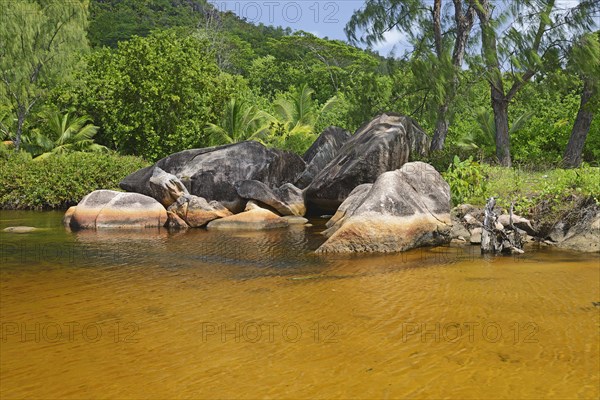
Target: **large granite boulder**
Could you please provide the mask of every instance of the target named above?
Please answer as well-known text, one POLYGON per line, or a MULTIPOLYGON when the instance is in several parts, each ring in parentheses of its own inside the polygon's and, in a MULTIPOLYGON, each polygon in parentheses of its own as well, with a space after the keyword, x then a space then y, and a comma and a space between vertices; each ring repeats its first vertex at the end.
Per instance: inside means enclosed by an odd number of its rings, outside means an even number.
POLYGON ((302 216, 306 213, 302 191, 290 183, 283 184, 280 188, 272 189, 263 183, 255 180, 238 181, 235 186, 238 193, 243 199, 254 200, 267 206, 277 211, 280 215, 287 216, 295 215, 302 216))
POLYGON ((168 226, 174 228, 182 228, 180 219, 186 223, 190 227, 195 228, 204 226, 211 221, 220 218, 231 216, 231 212, 217 201, 213 201, 209 202, 204 198, 188 194, 181 197, 167 209, 169 213, 169 222, 168 226), (174 213, 178 218, 170 214, 174 213))
POLYGON ((187 188, 183 184, 177 177, 164 171, 160 167, 155 167, 148 183, 152 197, 161 203, 166 208, 167 208, 178 200, 182 196, 189 195, 187 188))
POLYGON ((297 155, 290 152, 267 148, 258 142, 247 141, 239 143, 209 148, 187 150, 173 154, 159 161, 153 166, 142 169, 129 175, 120 183, 120 187, 130 192, 136 192, 150 196, 154 194, 150 185, 150 179, 154 174, 157 167, 177 177, 192 195, 202 197, 208 201, 217 201, 234 213, 243 211, 246 201, 239 196, 234 186, 236 182, 243 180, 256 180, 264 183, 270 187, 278 187, 287 182, 294 182, 305 167, 304 161, 297 155))
POLYGON ((319 172, 310 185, 306 188, 305 197, 309 208, 325 211, 335 211, 355 187, 364 183, 372 183, 384 172, 398 169, 409 160, 411 156, 427 154, 430 140, 423 130, 409 117, 391 113, 381 115, 363 126, 351 137, 337 153, 334 159, 323 169, 319 172))
POLYGON ((398 252, 418 247, 447 243, 451 240, 450 193, 449 186, 432 166, 421 162, 412 162, 404 165, 399 170, 386 172, 379 176, 370 189, 366 186, 355 192, 354 199, 349 200, 352 204, 346 208, 345 215, 336 222, 339 226, 322 246, 317 249, 317 253, 384 252, 398 252))
POLYGON ((289 223, 286 219, 269 210, 262 208, 252 201, 249 201, 244 212, 224 218, 212 221, 207 225, 207 229, 240 230, 264 230, 288 227, 289 223))
POLYGON ((322 233, 326 236, 329 237, 335 233, 343 223, 347 215, 352 215, 357 208, 361 205, 365 197, 371 189, 373 184, 361 184, 355 188, 341 205, 333 216, 327 221, 326 225, 327 229, 322 233))
POLYGON ((333 160, 339 151, 351 136, 350 132, 340 128, 332 126, 324 130, 320 135, 305 153, 303 157, 307 167, 297 180, 295 185, 302 189, 306 188, 314 178, 327 164, 333 160))
POLYGON ((554 228, 548 237, 559 248, 582 252, 596 253, 600 252, 600 208, 592 198, 566 215, 563 220, 556 224, 554 228))
POLYGON ((67 214, 71 216, 68 222, 70 228, 75 229, 120 228, 133 228, 162 227, 168 218, 165 208, 157 201, 151 197, 136 193, 128 193, 105 190, 97 190, 85 196, 78 204, 75 209, 70 209, 67 214))

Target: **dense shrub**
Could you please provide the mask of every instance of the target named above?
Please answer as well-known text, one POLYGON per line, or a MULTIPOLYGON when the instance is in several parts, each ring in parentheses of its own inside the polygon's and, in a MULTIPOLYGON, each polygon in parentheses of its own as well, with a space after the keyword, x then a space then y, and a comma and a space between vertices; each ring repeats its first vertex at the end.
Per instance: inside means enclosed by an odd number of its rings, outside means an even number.
POLYGON ((451 192, 451 199, 453 204, 457 205, 466 201, 478 203, 484 202, 487 186, 487 178, 484 166, 475 161, 470 157, 462 162, 458 156, 454 156, 453 163, 449 166, 447 171, 442 174, 445 180, 449 183, 451 192))
POLYGON ((66 208, 79 202, 83 196, 94 190, 101 189, 118 189, 118 183, 128 174, 148 165, 143 159, 133 156, 121 156, 113 153, 107 154, 73 153, 41 160, 33 160, 26 153, 13 153, 0 159, 0 208, 7 209, 37 209, 66 208))

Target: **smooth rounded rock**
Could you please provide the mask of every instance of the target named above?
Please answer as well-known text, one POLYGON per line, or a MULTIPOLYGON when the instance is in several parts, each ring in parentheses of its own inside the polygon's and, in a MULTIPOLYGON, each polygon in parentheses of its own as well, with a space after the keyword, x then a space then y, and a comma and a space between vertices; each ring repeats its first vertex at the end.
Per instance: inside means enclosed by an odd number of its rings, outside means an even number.
POLYGON ((257 206, 252 206, 244 212, 224 218, 212 221, 207 225, 207 229, 244 230, 264 230, 288 227, 289 225, 288 221, 284 218, 276 214, 269 210, 264 209, 257 206))
POLYGON ((20 234, 36 232, 37 231, 43 230, 43 229, 35 227, 25 226, 15 226, 13 227, 8 227, 3 229, 3 232, 20 234))
POLYGON ((71 217, 69 226, 74 229, 124 228, 162 227, 167 219, 166 210, 160 203, 151 197, 136 193, 128 193, 105 190, 99 190, 86 195, 76 207, 71 217))

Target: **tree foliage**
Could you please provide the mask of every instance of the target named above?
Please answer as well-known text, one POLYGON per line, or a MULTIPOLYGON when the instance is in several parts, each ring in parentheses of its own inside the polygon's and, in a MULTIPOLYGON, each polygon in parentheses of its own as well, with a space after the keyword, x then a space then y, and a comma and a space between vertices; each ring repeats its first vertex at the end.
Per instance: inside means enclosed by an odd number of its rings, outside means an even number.
POLYGON ((513 1, 504 9, 497 8, 491 0, 470 0, 476 10, 481 27, 482 58, 486 78, 490 84, 491 100, 495 123, 497 158, 503 166, 511 166, 511 159, 508 109, 511 102, 517 93, 537 74, 556 61, 556 54, 564 45, 569 43, 581 33, 590 31, 594 25, 593 17, 600 7, 596 1, 584 0, 575 5, 554 0, 541 1, 535 0, 513 1), (501 25, 506 21, 510 24, 507 28, 501 25))
POLYGON ((15 116, 16 122, 14 135, 15 147, 18 151, 20 146, 23 127, 32 110, 43 97, 49 87, 68 74, 75 54, 87 48, 86 33, 88 3, 84 0, 65 2, 61 0, 23 0, 3 3, 0 11, 0 103, 9 105, 15 116))
POLYGON ((158 159, 176 151, 196 146, 207 146, 210 140, 204 133, 205 124, 217 122, 228 99, 244 82, 219 70, 212 54, 206 51, 206 43, 192 36, 181 35, 174 31, 155 32, 146 38, 135 37, 126 42, 121 42, 117 50, 103 49, 91 55, 82 77, 82 85, 77 96, 78 105, 88 113, 101 128, 101 142, 126 154, 140 155, 150 160, 158 159))
POLYGON ((68 113, 63 114, 53 111, 48 110, 44 112, 45 126, 41 132, 36 131, 25 137, 24 147, 26 151, 35 156, 35 160, 40 160, 52 156, 61 155, 73 152, 105 152, 109 150, 106 147, 95 143, 93 139, 100 127, 88 123, 90 117, 86 116, 75 117, 68 113))
POLYGON ((231 12, 221 12, 204 0, 90 0, 89 22, 74 23, 86 15, 86 4, 70 21, 59 12, 66 3, 53 0, 26 0, 7 4, 12 20, 0 25, 1 38, 8 46, 0 47, 3 81, 0 90, 0 152, 7 153, 17 136, 36 155, 72 142, 57 140, 66 132, 73 132, 86 129, 49 129, 48 114, 56 115, 61 127, 65 116, 89 115, 91 126, 100 127, 93 138, 101 145, 125 154, 136 154, 151 160, 188 148, 237 142, 250 139, 302 153, 323 129, 333 124, 352 131, 381 112, 398 112, 411 116, 436 139, 434 149, 447 148, 429 161, 445 170, 457 153, 463 161, 473 154, 481 160, 506 162, 506 154, 517 163, 559 163, 565 154, 575 154, 575 164, 600 158, 600 122, 591 118, 598 106, 596 50, 589 21, 594 2, 459 0, 448 1, 396 0, 367 0, 346 27, 351 41, 368 45, 364 50, 344 42, 320 38, 306 32, 248 23, 231 12), (368 47, 388 37, 387 32, 398 29, 412 48, 403 58, 382 57, 368 47), (61 38, 45 50, 44 39, 55 28, 61 38), (94 47, 86 56, 85 32, 94 47), (16 45, 15 34, 23 40, 23 50, 16 45), (41 64, 38 75, 27 70, 41 64), (570 146, 573 137, 578 146, 570 146))

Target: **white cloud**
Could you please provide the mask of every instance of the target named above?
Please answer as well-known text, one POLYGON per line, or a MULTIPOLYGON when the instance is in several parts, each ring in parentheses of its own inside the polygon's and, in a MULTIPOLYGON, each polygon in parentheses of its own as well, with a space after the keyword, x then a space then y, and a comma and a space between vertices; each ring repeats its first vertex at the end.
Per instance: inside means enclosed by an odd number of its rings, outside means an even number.
POLYGON ((409 44, 404 33, 396 29, 384 33, 384 40, 380 42, 373 46, 373 49, 383 55, 388 55, 391 53, 401 54, 405 49, 409 47, 409 44))

